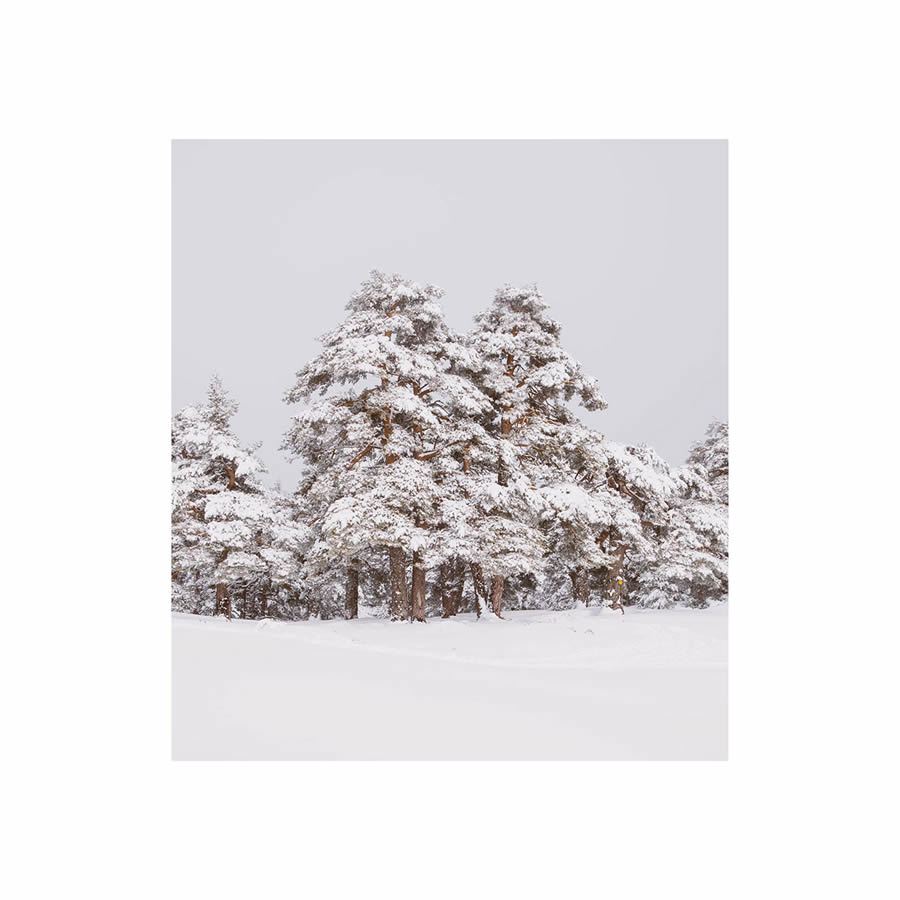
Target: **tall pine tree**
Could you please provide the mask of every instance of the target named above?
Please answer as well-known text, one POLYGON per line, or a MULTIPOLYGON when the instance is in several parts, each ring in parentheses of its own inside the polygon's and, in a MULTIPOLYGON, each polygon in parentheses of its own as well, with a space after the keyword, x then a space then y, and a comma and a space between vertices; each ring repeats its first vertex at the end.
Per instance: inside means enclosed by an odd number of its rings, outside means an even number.
MULTIPOLYGON (((566 438, 566 428, 579 422, 567 404, 576 397, 588 411, 607 407, 595 380, 586 375, 560 344, 560 325, 549 316, 547 304, 534 284, 517 289, 508 285, 498 290, 489 309, 477 316, 469 342, 481 364, 472 375, 478 387, 491 399, 491 412, 482 420, 487 433, 498 439, 495 466, 497 486, 495 528, 501 535, 508 526, 501 520, 515 521, 521 508, 534 504, 512 495, 557 481, 562 444, 566 438)), ((500 615, 505 579, 510 573, 499 567, 493 567, 491 583, 492 612, 500 615)))
POLYGON ((348 301, 346 319, 322 339, 322 352, 298 372, 296 382, 285 398, 290 404, 320 394, 324 398, 296 418, 283 446, 310 468, 299 493, 320 533, 314 553, 320 569, 330 560, 346 569, 348 608, 352 609, 359 557, 377 547, 386 548, 391 578, 391 618, 425 619, 425 570, 440 521, 441 490, 435 480, 435 461, 461 440, 454 433, 453 413, 480 413, 488 404, 471 381, 455 371, 456 362, 468 352, 445 323, 439 301, 442 290, 376 271, 348 301), (412 554, 412 598, 407 589, 406 566, 412 554))

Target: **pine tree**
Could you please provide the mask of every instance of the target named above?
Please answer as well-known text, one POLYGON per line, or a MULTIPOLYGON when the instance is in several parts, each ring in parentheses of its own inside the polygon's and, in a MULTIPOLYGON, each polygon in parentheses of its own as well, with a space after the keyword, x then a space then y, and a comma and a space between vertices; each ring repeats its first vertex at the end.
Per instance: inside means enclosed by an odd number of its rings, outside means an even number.
POLYGON ((558 606, 567 605, 563 598, 570 593, 576 607, 586 607, 590 602, 590 574, 608 563, 608 558, 600 546, 601 529, 608 527, 611 514, 604 494, 595 491, 605 478, 605 459, 602 453, 602 438, 598 433, 577 424, 556 426, 559 450, 551 465, 543 464, 541 523, 549 549, 542 586, 548 605, 558 606))
POLYGON ((706 439, 694 445, 685 466, 673 473, 677 491, 655 553, 641 570, 636 597, 641 605, 659 608, 680 605, 703 607, 726 598, 728 589, 728 423, 713 422, 708 428, 706 439))
POLYGON ((705 438, 692 446, 686 465, 698 469, 715 494, 718 502, 727 506, 729 501, 728 486, 729 462, 729 423, 715 420, 707 428, 705 438))
POLYGON ((604 444, 607 464, 605 486, 609 494, 630 511, 631 521, 626 516, 609 530, 604 542, 611 559, 610 566, 600 571, 607 604, 624 612, 624 606, 635 602, 637 585, 642 573, 657 556, 660 541, 670 517, 670 508, 677 491, 678 483, 666 462, 647 445, 625 446, 607 440, 604 444))
POLYGON ((288 505, 262 486, 257 476, 266 470, 256 454, 258 447, 242 448, 229 425, 238 405, 228 397, 218 377, 212 378, 205 405, 186 408, 174 416, 172 438, 173 486, 172 534, 173 544, 173 607, 232 616, 234 595, 242 594, 246 610, 248 590, 292 581, 295 576, 293 565, 300 536, 288 505))
POLYGON ((571 594, 576 608, 590 605, 592 587, 598 589, 605 604, 621 610, 627 597, 627 572, 651 551, 657 524, 665 514, 666 496, 674 489, 648 465, 647 448, 625 448, 580 425, 567 427, 567 439, 560 444, 562 452, 557 460, 562 478, 542 489, 545 505, 542 521, 551 547, 543 587, 550 605, 565 606, 565 579, 571 580, 571 594))
MULTIPOLYGON (((576 396, 588 411, 606 408, 595 380, 584 375, 580 367, 560 345, 560 325, 549 317, 545 301, 534 284, 516 290, 508 285, 498 290, 490 309, 478 315, 469 343, 481 363, 473 375, 477 387, 491 399, 491 412, 483 421, 486 432, 497 440, 497 454, 494 467, 498 487, 491 523, 499 543, 516 539, 516 529, 523 509, 537 505, 519 494, 559 480, 559 460, 566 427, 579 423, 567 404, 576 396)), ((512 574, 507 567, 495 566, 489 558, 488 563, 493 566, 491 595, 493 612, 500 614, 505 577, 512 574)), ((530 564, 534 560, 517 559, 518 566, 530 564)))
POLYGON ((536 287, 502 288, 467 336, 456 335, 443 320, 440 289, 375 271, 349 299, 345 321, 323 338, 320 355, 301 369, 286 401, 311 401, 293 420, 282 446, 305 467, 293 499, 263 485, 257 447, 242 448, 229 424, 238 407, 214 377, 205 404, 184 409, 173 417, 172 573, 174 609, 245 617, 358 616, 361 602, 393 618, 424 621, 427 615, 451 616, 468 608, 485 618, 500 617, 503 608, 587 606, 597 592, 609 607, 703 605, 727 597, 728 424, 714 422, 680 469, 673 469, 648 446, 620 446, 582 424, 568 404, 576 398, 589 410, 606 407, 597 387, 560 345, 560 332, 536 287))
POLYGON ((517 466, 503 486, 497 481, 497 459, 501 450, 500 441, 471 419, 457 424, 455 431, 462 441, 442 459, 438 469, 441 499, 438 561, 451 567, 453 600, 446 614, 458 610, 466 567, 470 572, 474 596, 474 607, 478 616, 500 616, 503 580, 514 575, 539 571, 545 550, 544 538, 536 526, 539 503, 530 483, 517 466))
POLYGON ((322 353, 297 373, 297 381, 285 398, 290 403, 308 399, 317 392, 325 397, 296 418, 283 446, 311 468, 300 490, 306 512, 312 513, 320 533, 312 555, 320 572, 330 563, 342 565, 348 573, 346 597, 353 598, 356 560, 376 547, 386 547, 391 577, 391 618, 425 619, 425 570, 440 521, 441 490, 435 481, 434 461, 460 440, 455 436, 450 411, 481 412, 487 402, 467 379, 453 371, 456 362, 466 351, 445 323, 440 305, 441 290, 375 271, 348 302, 345 321, 322 339, 322 353), (407 591, 406 567, 412 553, 412 598, 407 591))

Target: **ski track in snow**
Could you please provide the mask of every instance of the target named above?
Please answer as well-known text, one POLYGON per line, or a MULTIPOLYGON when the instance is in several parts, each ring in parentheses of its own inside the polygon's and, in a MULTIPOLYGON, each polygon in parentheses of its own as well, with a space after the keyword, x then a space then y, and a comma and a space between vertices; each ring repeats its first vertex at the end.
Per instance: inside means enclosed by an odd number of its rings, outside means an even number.
POLYGON ((603 609, 508 612, 504 621, 476 621, 473 614, 423 623, 393 623, 373 618, 322 622, 234 621, 173 614, 173 755, 175 759, 725 759, 727 754, 727 606, 701 610, 629 610, 625 616, 603 609))

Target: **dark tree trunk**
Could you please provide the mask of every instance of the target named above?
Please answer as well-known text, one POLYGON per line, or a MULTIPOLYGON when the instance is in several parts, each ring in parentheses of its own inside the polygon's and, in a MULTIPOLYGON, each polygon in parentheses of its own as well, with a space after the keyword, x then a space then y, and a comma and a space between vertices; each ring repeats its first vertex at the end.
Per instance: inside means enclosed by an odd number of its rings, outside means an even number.
POLYGON ((447 618, 455 614, 453 607, 452 589, 453 571, 454 562, 451 559, 442 563, 439 568, 438 577, 438 591, 442 612, 442 618, 447 618))
POLYGON ((501 617, 502 606, 505 577, 499 576, 492 577, 491 594, 491 599, 492 611, 497 617, 501 617))
POLYGON ((465 561, 459 558, 452 560, 451 566, 452 580, 450 588, 450 597, 451 615, 455 615, 459 613, 462 603, 462 598, 464 589, 465 575, 465 561))
POLYGON ((601 567, 597 572, 597 579, 600 595, 601 598, 607 596, 609 575, 609 569, 606 567, 601 567))
POLYGON ((354 619, 358 618, 359 577, 359 564, 357 560, 352 560, 348 566, 347 570, 345 602, 346 615, 348 619, 354 619))
POLYGON ((268 588, 263 588, 260 593, 259 600, 259 612, 261 618, 267 618, 268 588))
POLYGON ((473 581, 473 586, 475 597, 475 610, 478 617, 480 617, 482 608, 486 607, 487 599, 487 591, 482 567, 479 563, 472 562, 470 567, 473 581))
POLYGON ((226 605, 226 586, 223 582, 216 585, 215 614, 217 616, 225 613, 226 605))
POLYGON ((406 620, 409 616, 409 611, 405 565, 405 553, 400 547, 389 547, 389 557, 391 581, 391 617, 392 621, 406 620))
POLYGON ((421 549, 413 552, 412 585, 412 620, 425 622, 425 615, 426 572, 424 565, 424 555, 421 549))
POLYGON ((573 591, 574 603, 576 607, 583 606, 587 607, 589 604, 590 593, 589 586, 590 581, 589 576, 589 570, 585 567, 580 567, 569 574, 573 584, 573 591))
POLYGON ((444 563, 441 567, 440 574, 442 617, 456 616, 460 611, 465 575, 465 562, 456 556, 444 563))

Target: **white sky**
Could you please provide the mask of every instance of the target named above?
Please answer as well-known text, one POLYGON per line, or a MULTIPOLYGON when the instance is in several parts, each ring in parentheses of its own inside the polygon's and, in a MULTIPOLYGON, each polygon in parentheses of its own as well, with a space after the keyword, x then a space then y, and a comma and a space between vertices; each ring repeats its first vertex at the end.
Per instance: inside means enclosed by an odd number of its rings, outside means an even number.
POLYGON ((298 471, 277 450, 292 410, 281 400, 297 369, 318 351, 317 337, 343 318, 345 301, 373 267, 445 288, 444 309, 451 326, 464 331, 500 284, 536 281, 562 327, 563 344, 599 382, 610 408, 583 417, 615 441, 649 443, 672 463, 680 463, 712 418, 727 418, 727 143, 715 141, 175 141, 173 149, 173 409, 202 400, 210 374, 216 370, 241 407, 233 425, 243 442, 262 440, 261 456, 286 489, 293 489, 298 471))

